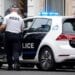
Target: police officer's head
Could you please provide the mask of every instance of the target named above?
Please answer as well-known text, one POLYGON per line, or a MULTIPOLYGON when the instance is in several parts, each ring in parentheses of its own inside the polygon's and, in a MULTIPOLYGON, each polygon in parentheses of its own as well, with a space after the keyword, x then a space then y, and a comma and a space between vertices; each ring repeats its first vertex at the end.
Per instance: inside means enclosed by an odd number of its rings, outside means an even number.
POLYGON ((18 13, 19 12, 19 8, 15 5, 12 5, 11 10, 11 12, 17 12, 18 13))

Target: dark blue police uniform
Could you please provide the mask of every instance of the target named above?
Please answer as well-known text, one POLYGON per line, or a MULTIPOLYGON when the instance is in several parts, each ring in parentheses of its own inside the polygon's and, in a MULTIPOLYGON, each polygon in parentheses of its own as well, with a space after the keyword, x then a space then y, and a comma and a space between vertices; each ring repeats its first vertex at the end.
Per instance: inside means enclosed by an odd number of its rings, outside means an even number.
POLYGON ((19 55, 21 51, 20 52, 21 48, 21 32, 24 25, 23 19, 20 17, 18 13, 14 12, 11 13, 4 18, 4 20, 3 24, 6 25, 5 35, 6 39, 5 37, 6 41, 5 39, 6 45, 5 47, 7 55, 8 68, 11 69, 12 68, 13 60, 14 62, 14 68, 19 68, 19 64, 18 66, 19 62, 19 55))

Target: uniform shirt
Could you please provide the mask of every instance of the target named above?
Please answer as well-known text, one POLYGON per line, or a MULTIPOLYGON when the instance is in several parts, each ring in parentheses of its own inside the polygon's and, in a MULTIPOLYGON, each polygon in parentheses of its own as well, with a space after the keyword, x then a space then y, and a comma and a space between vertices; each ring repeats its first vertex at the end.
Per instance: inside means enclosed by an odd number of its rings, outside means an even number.
POLYGON ((24 26, 24 22, 20 15, 17 14, 19 13, 13 12, 11 13, 4 18, 3 24, 6 25, 6 30, 4 30, 10 32, 15 33, 20 33, 22 30, 24 26))

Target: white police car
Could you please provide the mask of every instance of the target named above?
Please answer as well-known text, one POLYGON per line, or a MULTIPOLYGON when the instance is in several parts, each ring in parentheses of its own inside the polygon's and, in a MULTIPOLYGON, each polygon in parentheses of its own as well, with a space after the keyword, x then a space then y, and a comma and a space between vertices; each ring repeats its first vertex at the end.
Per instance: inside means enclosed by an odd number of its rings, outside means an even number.
POLYGON ((34 65, 35 64, 39 69, 46 70, 50 70, 54 69, 56 63, 60 63, 70 60, 75 60, 75 18, 71 16, 72 17, 66 16, 40 16, 36 17, 33 17, 25 19, 24 18, 25 24, 26 27, 28 27, 24 29, 22 39, 22 49, 23 51, 20 58, 20 61, 26 64, 30 64, 30 63, 34 65))
POLYGON ((39 17, 29 18, 25 20, 26 26, 28 23, 28 26, 31 26, 26 30, 25 31, 23 35, 23 40, 22 44, 23 52, 23 60, 27 61, 28 62, 36 63, 37 67, 40 69, 45 70, 49 70, 50 68, 50 70, 54 68, 56 63, 60 63, 70 60, 74 60, 75 58, 75 18, 71 16, 72 17, 66 16, 54 16, 50 17, 49 15, 49 17, 43 16, 44 17, 39 17))

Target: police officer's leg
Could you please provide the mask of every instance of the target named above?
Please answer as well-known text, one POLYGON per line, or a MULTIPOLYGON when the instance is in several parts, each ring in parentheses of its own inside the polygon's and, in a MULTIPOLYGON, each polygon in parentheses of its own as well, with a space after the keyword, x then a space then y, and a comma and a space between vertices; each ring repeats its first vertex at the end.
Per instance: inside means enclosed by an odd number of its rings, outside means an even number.
POLYGON ((13 65, 12 56, 12 52, 13 54, 12 50, 12 46, 10 41, 8 40, 6 40, 6 45, 5 46, 7 57, 8 69, 12 69, 12 63, 13 65))
MULTIPOLYGON (((19 54, 21 53, 19 53, 21 49, 21 44, 19 39, 16 39, 13 45, 13 49, 14 53, 13 52, 14 60, 14 67, 15 69, 19 69, 20 65, 19 64, 19 54)), ((18 38, 19 38, 19 37, 18 36, 18 38)))

